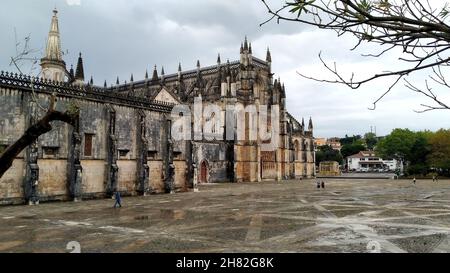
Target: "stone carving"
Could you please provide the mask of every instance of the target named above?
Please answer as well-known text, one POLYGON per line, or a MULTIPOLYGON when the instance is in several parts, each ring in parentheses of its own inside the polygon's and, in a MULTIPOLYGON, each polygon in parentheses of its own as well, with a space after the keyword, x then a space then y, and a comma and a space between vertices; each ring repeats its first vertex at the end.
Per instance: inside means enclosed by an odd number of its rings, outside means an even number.
POLYGON ((112 106, 108 106, 109 120, 109 130, 108 143, 108 147, 107 154, 108 152, 107 175, 107 194, 112 196, 114 192, 118 190, 118 174, 119 168, 117 164, 117 138, 115 134, 116 128, 116 113, 112 106))
POLYGON ((146 130, 145 113, 142 111, 138 111, 138 116, 140 127, 138 131, 137 141, 138 149, 138 159, 137 170, 138 192, 143 195, 146 195, 149 191, 149 167, 147 163, 148 146, 148 141, 146 138, 146 130))

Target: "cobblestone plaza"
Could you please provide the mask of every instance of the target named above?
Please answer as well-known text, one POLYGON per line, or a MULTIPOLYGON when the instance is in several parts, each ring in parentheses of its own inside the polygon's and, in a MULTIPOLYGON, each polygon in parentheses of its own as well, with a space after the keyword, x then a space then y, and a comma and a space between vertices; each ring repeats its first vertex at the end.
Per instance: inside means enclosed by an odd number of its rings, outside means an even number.
POLYGON ((107 199, 77 202, 65 202, 45 203, 38 206, 13 206, 0 208, 0 252, 71 252, 67 248, 69 242, 78 242, 83 252, 332 252, 448 252, 450 248, 448 236, 450 232, 450 180, 441 180, 437 182, 418 180, 416 184, 406 180, 346 179, 326 179, 326 189, 317 189, 314 180, 294 180, 282 182, 236 183, 201 185, 199 192, 123 198, 123 208, 113 209, 114 200, 107 199))

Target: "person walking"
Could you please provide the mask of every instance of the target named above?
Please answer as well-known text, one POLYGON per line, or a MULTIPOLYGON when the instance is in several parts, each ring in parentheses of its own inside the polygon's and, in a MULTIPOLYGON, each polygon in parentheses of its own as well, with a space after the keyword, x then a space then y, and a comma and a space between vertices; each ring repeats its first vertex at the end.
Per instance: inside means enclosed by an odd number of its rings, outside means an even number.
POLYGON ((317 180, 317 187, 319 190, 321 186, 320 185, 320 181, 317 180))
POLYGON ((321 186, 324 190, 325 186, 325 182, 323 180, 321 183, 321 186))
POLYGON ((414 176, 413 180, 413 183, 416 184, 416 178, 414 176))
POLYGON ((114 209, 115 207, 116 209, 117 205, 121 208, 122 207, 121 203, 121 199, 120 192, 118 191, 116 191, 114 195, 115 199, 114 209))

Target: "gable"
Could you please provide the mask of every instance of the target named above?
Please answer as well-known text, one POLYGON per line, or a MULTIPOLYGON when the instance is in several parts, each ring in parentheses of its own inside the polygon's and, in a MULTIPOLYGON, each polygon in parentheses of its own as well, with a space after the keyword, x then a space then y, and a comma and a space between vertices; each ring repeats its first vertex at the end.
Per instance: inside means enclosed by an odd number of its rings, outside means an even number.
POLYGON ((161 101, 175 104, 179 104, 180 102, 176 96, 176 95, 169 91, 164 88, 160 90, 160 91, 154 98, 154 100, 159 101, 161 101))

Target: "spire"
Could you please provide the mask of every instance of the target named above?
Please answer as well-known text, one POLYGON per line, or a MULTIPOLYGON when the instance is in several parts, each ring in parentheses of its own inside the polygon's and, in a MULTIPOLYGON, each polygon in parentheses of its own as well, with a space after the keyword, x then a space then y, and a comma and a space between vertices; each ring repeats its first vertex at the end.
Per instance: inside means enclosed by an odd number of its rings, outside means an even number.
POLYGON ((117 85, 121 84, 120 83, 119 78, 117 75, 116 84, 117 85))
POLYGON ((197 60, 197 68, 199 71, 200 67, 200 62, 201 61, 197 60))
POLYGON ((252 47, 250 42, 249 45, 249 53, 252 54, 252 47))
POLYGON ((281 87, 281 98, 286 98, 285 89, 284 82, 281 87))
POLYGON ((61 44, 59 30, 58 19, 57 15, 58 11, 57 12, 56 7, 53 11, 53 15, 52 19, 48 38, 47 43, 46 51, 44 59, 54 61, 62 61, 61 44))
POLYGON ((106 90, 107 86, 107 81, 105 79, 104 83, 104 87, 106 90))
POLYGON ((164 68, 162 65, 161 74, 163 77, 165 74, 164 68))
POLYGON ((269 46, 267 49, 266 58, 266 62, 272 63, 270 62, 272 62, 271 53, 269 49, 269 46))
POLYGON ((132 73, 130 78, 130 82, 134 82, 134 80, 133 73, 132 73))
POLYGON ((218 66, 219 65, 221 64, 221 60, 220 53, 218 53, 217 62, 218 66))
POLYGON ((56 7, 53 11, 53 15, 47 41, 46 48, 44 56, 41 60, 42 77, 45 79, 60 82, 64 81, 67 72, 65 63, 62 58, 61 44, 59 30, 57 12, 56 7))
POLYGON ((69 73, 71 80, 73 80, 75 76, 74 75, 74 71, 73 66, 72 64, 69 72, 69 73))
POLYGON ((313 124, 311 116, 309 120, 308 130, 311 131, 313 130, 313 124))
POLYGON ((90 81, 90 85, 92 86, 94 82, 93 81, 93 76, 91 76, 90 81))
POLYGON ((181 80, 182 76, 182 72, 181 63, 180 61, 178 68, 178 79, 181 80))
POLYGON ((302 121, 301 125, 304 130, 305 124, 304 119, 302 116, 302 121))
POLYGON ((241 42, 240 53, 241 54, 245 53, 244 52, 243 44, 241 42))
POLYGON ((156 81, 158 80, 158 76, 157 67, 155 64, 152 78, 152 81, 156 81))
POLYGON ((84 81, 84 69, 82 55, 80 51, 75 74, 75 79, 80 81, 84 81))
POLYGON ((148 70, 146 69, 145 75, 145 79, 148 79, 148 70))
POLYGON ((244 51, 248 51, 249 48, 248 47, 247 36, 245 36, 244 47, 244 51))

